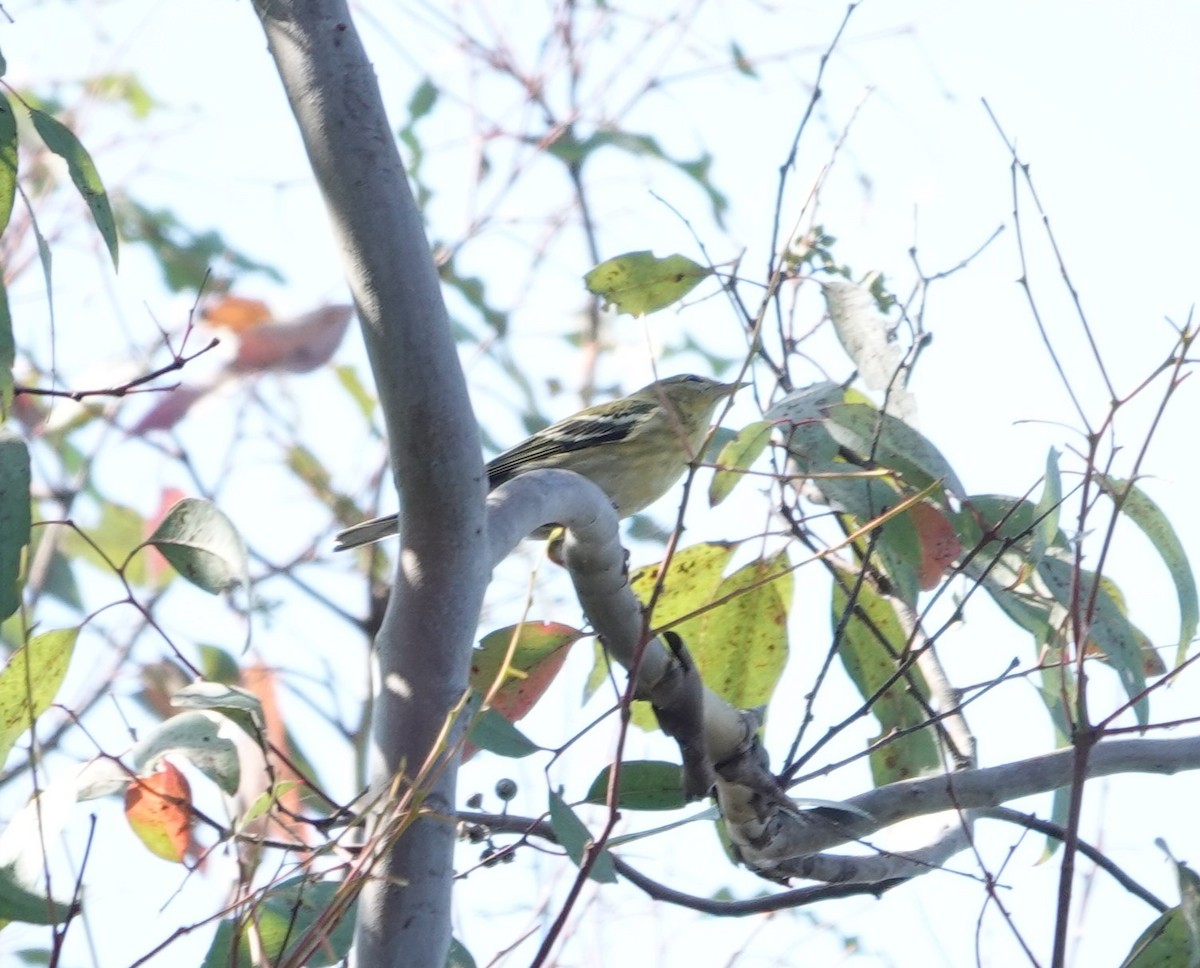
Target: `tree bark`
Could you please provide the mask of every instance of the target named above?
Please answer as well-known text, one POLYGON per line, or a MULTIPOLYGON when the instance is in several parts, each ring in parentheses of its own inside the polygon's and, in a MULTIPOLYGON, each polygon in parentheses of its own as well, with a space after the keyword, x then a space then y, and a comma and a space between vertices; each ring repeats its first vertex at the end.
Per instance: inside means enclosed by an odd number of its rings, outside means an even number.
MULTIPOLYGON (((367 57, 343 0, 255 0, 255 5, 327 207, 364 334, 386 422, 401 510, 401 547, 393 591, 376 645, 379 670, 371 755, 372 789, 406 794, 412 775, 427 761, 450 714, 466 691, 469 657, 488 574, 484 512, 485 487, 480 444, 427 241, 367 57)), ((431 781, 416 797, 423 815, 383 850, 360 897, 355 946, 356 963, 373 967, 443 965, 449 943, 456 758, 431 773, 431 781)))

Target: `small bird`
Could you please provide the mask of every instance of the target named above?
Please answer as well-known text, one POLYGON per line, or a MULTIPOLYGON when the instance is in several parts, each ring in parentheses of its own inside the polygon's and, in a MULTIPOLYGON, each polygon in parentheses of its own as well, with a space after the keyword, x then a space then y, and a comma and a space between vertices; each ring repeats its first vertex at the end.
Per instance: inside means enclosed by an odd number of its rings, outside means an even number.
MULTIPOLYGON (((539 431, 487 463, 489 490, 527 471, 553 468, 573 471, 591 480, 609 496, 620 519, 631 516, 660 498, 681 477, 702 443, 719 402, 747 384, 723 383, 701 376, 687 374, 674 376, 652 383, 621 399, 586 408, 539 431)), ((355 525, 337 533, 335 551, 358 547, 398 533, 398 515, 392 514, 355 525)), ((534 536, 545 537, 549 529, 540 529, 534 536)))

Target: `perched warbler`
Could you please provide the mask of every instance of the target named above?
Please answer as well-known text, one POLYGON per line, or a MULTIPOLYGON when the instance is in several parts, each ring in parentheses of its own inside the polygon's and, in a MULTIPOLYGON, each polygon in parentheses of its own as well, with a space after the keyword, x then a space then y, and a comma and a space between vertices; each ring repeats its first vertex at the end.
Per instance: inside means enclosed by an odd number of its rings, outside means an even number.
MULTIPOLYGON (((697 453, 719 402, 745 385, 736 383, 728 384, 689 374, 670 377, 649 385, 621 399, 589 407, 543 429, 487 463, 489 490, 527 471, 549 468, 571 470, 591 480, 607 494, 621 519, 637 513, 661 497, 680 478, 697 453)), ((364 522, 337 533, 335 551, 357 547, 398 533, 398 517, 394 514, 364 522)), ((545 536, 545 529, 534 534, 545 536)))

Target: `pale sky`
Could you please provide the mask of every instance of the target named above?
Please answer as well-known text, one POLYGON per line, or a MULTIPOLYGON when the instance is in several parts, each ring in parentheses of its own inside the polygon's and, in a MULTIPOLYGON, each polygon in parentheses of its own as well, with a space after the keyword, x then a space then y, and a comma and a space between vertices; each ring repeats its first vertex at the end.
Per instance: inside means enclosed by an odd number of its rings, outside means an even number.
MULTIPOLYGON (((828 68, 821 105, 794 172, 793 215, 830 153, 830 133, 849 132, 821 197, 821 220, 838 239, 838 256, 859 270, 880 269, 906 294, 913 276, 907 250, 915 243, 927 272, 955 266, 1004 222, 1004 233, 970 268, 933 287, 925 322, 934 335, 914 382, 923 432, 939 445, 973 492, 1020 493, 1038 481, 1049 447, 1079 446, 1076 419, 1047 357, 1019 286, 1008 154, 980 100, 986 98, 1031 171, 1076 288, 1119 392, 1129 392, 1171 349, 1166 316, 1182 324, 1196 298, 1200 185, 1194 171, 1200 140, 1200 12, 1193 3, 974 3, 865 0, 828 68)), ((175 210, 185 223, 222 232, 232 243, 285 272, 284 287, 253 277, 247 285, 285 313, 346 297, 323 213, 260 30, 247 3, 187 4, 171 0, 8 4, 14 24, 0 24, 9 83, 46 91, 50 81, 131 70, 166 109, 145 137, 128 144, 111 117, 84 118, 83 135, 108 183, 175 210)), ((720 236, 707 221, 704 198, 661 167, 630 165, 616 154, 593 174, 603 189, 602 254, 645 248, 697 256, 686 229, 649 192, 658 191, 706 232, 717 261, 738 257, 760 274, 777 176, 823 50, 845 7, 823 3, 761 5, 742 1, 707 5, 697 28, 712 50, 736 40, 750 58, 795 52, 764 65, 759 87, 722 75, 669 89, 619 120, 688 158, 704 146, 714 153, 713 181, 730 196, 729 235, 720 236)), ((878 901, 859 899, 765 920, 718 921, 652 908, 629 887, 598 895, 561 964, 775 965, 840 963, 839 932, 859 938, 857 965, 963 965, 970 959, 983 895, 976 882, 936 875, 878 901)), ((67 372, 81 372, 98 357, 119 357, 154 333, 147 312, 177 327, 192 298, 165 295, 145 259, 129 248, 119 278, 80 284, 71 267, 95 265, 88 254, 56 253, 58 353, 67 372)), ((497 299, 513 302, 514 355, 526 347, 533 379, 558 368, 568 385, 578 374, 576 361, 547 354, 584 304, 577 278, 589 267, 582 247, 554 249, 536 282, 504 271, 538 184, 506 202, 514 227, 466 251, 467 270, 491 274, 497 299)), ((1169 804, 1195 801, 1200 783, 1187 775, 1094 786, 1083 831, 1167 900, 1175 901, 1174 876, 1151 842, 1165 835, 1178 857, 1200 863, 1191 817, 1169 814, 1169 804)), ((473 88, 427 8, 371 4, 355 12, 397 128, 409 95, 424 73, 496 109, 512 91, 473 88)), ((508 868, 469 879, 463 890, 458 926, 481 964, 530 923, 540 875, 564 885, 571 871, 526 851, 508 868)), ((1194 560, 1200 559, 1200 521, 1194 500, 1196 389, 1185 385, 1151 449, 1146 489, 1170 516, 1194 560)), ((1027 191, 1020 204, 1031 278, 1058 350, 1094 422, 1106 403, 1027 191)), ((181 881, 180 872, 147 857, 137 885, 119 896, 106 892, 97 866, 91 895, 100 965, 124 965, 146 949, 143 933, 111 930, 131 909, 152 912, 181 881)), ((1019 686, 973 711, 984 763, 1000 762, 1048 748, 1049 727, 1031 688, 1019 686)), ((1157 642, 1169 642, 1178 623, 1172 590, 1143 540, 1119 541, 1111 567, 1137 622, 1157 642)), ((419 129, 431 151, 423 173, 448 189, 430 213, 436 237, 457 238, 470 203, 456 186, 467 146, 466 109, 453 109, 419 129)), ((668 881, 698 877, 686 856, 708 851, 713 863, 687 888, 703 893, 727 884, 742 897, 769 886, 725 866, 710 830, 630 847, 629 856, 668 881)), ((1077 965, 1116 963, 1152 915, 1099 877, 1087 903, 1077 965)), ((1056 865, 1031 866, 1043 843, 1030 835, 1004 874, 1014 890, 1000 894, 1040 957, 1047 958, 1056 865)), ((1029 636, 984 617, 946 637, 947 663, 962 682, 987 679, 1014 657, 1032 661, 1029 636)), ((316 533, 321 515, 290 493, 270 507, 246 489, 229 495, 231 514, 257 542, 299 520, 316 533)), ((687 332, 718 346, 728 308, 714 299, 655 322, 654 338, 669 342, 687 332)), ((601 372, 633 389, 648 371, 644 325, 622 320, 612 327, 619 349, 601 372)), ((340 483, 349 489, 379 461, 360 439, 339 443, 340 428, 330 416, 327 437, 340 483)), ((492 761, 467 768, 462 790, 489 789, 496 776, 517 775, 535 804, 546 786, 536 770, 492 761)), ((122 453, 146 472, 129 475, 130 502, 148 511, 171 474, 128 444, 122 453)), ((519 50, 531 51, 544 8, 512 3, 491 9, 519 50)), ((983 964, 1019 964, 1009 931, 992 908, 982 920, 983 964)), ((794 658, 810 637, 828 635, 827 602, 798 596, 794 658)), ((529 733, 549 741, 561 732, 558 716, 579 714, 575 683, 569 679, 529 733)), ((291 654, 306 622, 286 613, 258 633, 265 654, 291 654)), ((491 400, 504 383, 484 356, 463 357, 477 399, 491 400)), ((14 311, 35 340, 39 281, 32 273, 15 292, 14 311)), ((993 872, 1018 833, 991 825, 980 835, 993 872)), ((808 794, 832 798, 861 790, 862 773, 852 773, 808 794)), ((208 941, 199 931, 154 964, 183 964, 208 941)), ((1164 698, 1158 717, 1195 712, 1179 694, 1193 690, 1186 680, 1164 698)), ((219 891, 191 880, 188 904, 219 903, 219 891)), ((1150 411, 1136 406, 1122 433, 1134 446, 1150 411)), ((108 862, 141 863, 140 846, 125 842, 108 862)), ((360 342, 353 336, 338 358, 366 366, 360 342)), ((346 575, 337 591, 357 608, 359 587, 346 575)), ((164 938, 183 909, 169 906, 159 920, 164 938)), ((510 416, 493 431, 502 440, 520 432, 510 416)), ((76 931, 68 963, 88 964, 76 931)), ((718 523, 689 532, 689 540, 721 535, 718 523)), ((823 359, 842 379, 850 368, 831 352, 823 359)), ((219 468, 224 454, 200 454, 201 467, 219 468)), ((730 421, 755 418, 747 400, 730 421)), ((978 874, 968 856, 954 867, 978 874)))

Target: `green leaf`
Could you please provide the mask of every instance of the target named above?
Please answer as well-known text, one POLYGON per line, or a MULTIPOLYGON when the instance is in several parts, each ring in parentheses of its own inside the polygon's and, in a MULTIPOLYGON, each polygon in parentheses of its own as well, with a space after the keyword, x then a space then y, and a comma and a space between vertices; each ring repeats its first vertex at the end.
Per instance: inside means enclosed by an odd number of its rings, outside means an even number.
POLYGON ((87 151, 71 131, 63 124, 48 114, 35 108, 30 108, 30 115, 35 128, 49 150, 60 157, 66 162, 71 179, 90 210, 95 224, 106 244, 115 269, 118 264, 118 241, 115 222, 109 200, 95 165, 87 151))
MULTIPOLYGON (((1051 822, 1064 829, 1069 822, 1071 791, 1069 787, 1061 787, 1053 791, 1052 796, 1051 822)), ((1053 857, 1062 848, 1062 838, 1046 835, 1043 850, 1038 862, 1043 863, 1053 857)))
MULTIPOLYGON (((787 659, 786 619, 791 600, 792 582, 786 554, 754 560, 727 578, 721 576, 735 549, 734 545, 711 543, 680 549, 673 557, 650 623, 655 628, 671 627, 684 639, 706 685, 728 702, 743 709, 766 705, 772 696, 787 659)), ((629 577, 632 590, 644 602, 648 601, 662 565, 657 564, 637 569, 629 577)), ((648 704, 635 703, 632 722, 644 729, 655 728, 656 724, 648 704)))
POLYGON ((68 905, 53 901, 40 894, 34 893, 22 885, 14 867, 0 867, 0 920, 22 922, 41 925, 58 924, 67 919, 70 909, 68 905))
POLYGON ((167 755, 176 754, 182 756, 219 786, 226 793, 232 795, 237 792, 240 776, 240 763, 235 742, 219 734, 223 717, 199 712, 186 712, 166 720, 158 725, 137 744, 131 756, 139 773, 150 773, 167 755))
MULTIPOLYGON (((1172 860, 1177 870, 1181 899, 1181 904, 1165 912, 1150 925, 1137 940, 1123 963, 1121 968, 1197 968, 1200 964, 1200 877, 1185 864, 1172 860)), ((1159 846, 1166 848, 1159 840, 1159 846)))
MULTIPOLYGON (((891 481, 881 477, 863 477, 858 469, 840 460, 826 465, 809 465, 813 485, 819 489, 831 508, 846 515, 847 533, 860 530, 898 505, 904 498, 891 481)), ((921 563, 921 548, 919 535, 910 512, 891 515, 871 537, 864 536, 856 539, 855 548, 864 557, 868 549, 873 548, 875 558, 872 563, 890 579, 893 591, 903 602, 915 604, 920 588, 918 575, 921 563)))
MULTIPOLYGON (((464 276, 459 273, 452 259, 439 267, 439 276, 445 285, 457 291, 498 336, 504 336, 508 333, 509 319, 508 313, 497 308, 488 302, 486 285, 482 279, 476 276, 464 276)), ((474 338, 467 330, 459 338, 474 338)))
MULTIPOLYGON (((83 611, 84 607, 80 590, 70 561, 56 541, 50 553, 42 586, 45 593, 77 611, 83 611)), ((39 547, 41 542, 49 530, 41 527, 35 547, 39 547)), ((36 549, 31 555, 37 554, 36 549)))
MULTIPOLYGON (((225 919, 219 923, 201 968, 225 968, 238 963, 242 956, 240 949, 235 956, 235 936, 238 924, 232 919, 225 919)), ((250 951, 248 939, 243 938, 240 947, 244 947, 247 963, 253 964, 253 956, 250 951)))
POLYGON ((10 103, 4 94, 0 92, 0 234, 8 226, 16 195, 18 164, 18 134, 15 116, 10 103))
MULTIPOLYGON (((1071 721, 1078 699, 1074 668, 1065 658, 1065 650, 1060 646, 1056 646, 1047 639, 1044 645, 1038 648, 1041 661, 1039 693, 1050 714, 1054 728, 1056 747, 1061 749, 1070 744, 1071 721)), ((1065 829, 1069 819, 1071 792, 1070 787, 1060 787, 1052 792, 1051 821, 1065 829)), ((1062 839, 1047 835, 1040 863, 1051 858, 1062 846, 1062 839)))
POLYGON ((111 574, 115 563, 127 558, 123 571, 125 579, 135 586, 146 585, 150 579, 144 556, 129 557, 132 551, 144 542, 145 522, 141 514, 130 508, 102 499, 100 503, 100 516, 96 525, 86 531, 90 540, 86 540, 74 529, 66 530, 59 539, 64 553, 71 561, 81 560, 111 574))
MULTIPOLYGON (((941 766, 933 728, 924 725, 928 719, 926 708, 913 693, 914 688, 923 698, 929 695, 923 678, 915 665, 910 665, 905 675, 892 680, 909 648, 909 636, 893 602, 879 594, 867 580, 858 585, 854 611, 847 617, 849 598, 840 581, 834 581, 832 602, 832 623, 835 630, 844 623, 844 631, 838 645, 839 656, 863 698, 871 701, 871 711, 880 724, 882 732, 872 740, 872 744, 894 733, 896 738, 869 753, 873 779, 877 786, 926 774, 941 766)), ((851 589, 856 588, 856 574, 849 569, 839 569, 842 580, 851 589)))
POLYGON ((242 538, 227 517, 209 501, 187 497, 174 505, 146 542, 159 550, 182 576, 211 594, 219 594, 238 584, 248 585, 248 557, 242 538))
POLYGON ((1200 877, 1183 862, 1175 862, 1179 883, 1181 899, 1180 907, 1188 930, 1189 942, 1193 963, 1200 965, 1200 877))
POLYGON ((714 185, 711 178, 712 155, 704 154, 691 161, 682 161, 669 156, 654 137, 625 131, 613 130, 596 131, 584 140, 579 140, 572 128, 567 128, 546 150, 552 156, 576 170, 598 150, 605 147, 612 147, 635 156, 648 156, 673 166, 695 181, 708 196, 716 222, 724 228, 724 214, 728 206, 728 200, 714 185))
POLYGON ((1012 568, 1002 570, 995 566, 985 578, 982 574, 982 569, 978 562, 968 562, 963 571, 968 577, 982 582, 983 586, 1003 612, 1020 627, 1031 633, 1037 643, 1048 642, 1052 637, 1050 604, 1032 593, 1028 586, 1015 587, 1010 583, 1017 581, 1019 562, 1014 559, 1012 568), (1011 581, 1001 577, 1010 576, 1011 581))
POLYGON ((705 153, 691 161, 679 161, 673 162, 679 170, 690 177, 704 191, 708 198, 712 208, 714 219, 720 227, 724 228, 724 214, 728 206, 728 200, 725 195, 716 188, 711 176, 712 165, 714 160, 711 154, 705 153))
POLYGON ((1040 640, 1038 652, 1042 659, 1041 663, 1039 691, 1050 715, 1054 730, 1057 748, 1061 748, 1069 743, 1072 732, 1072 725, 1078 701, 1078 688, 1074 667, 1070 662, 1060 636, 1040 640))
MULTIPOLYGON (((578 866, 582 864, 587 848, 593 841, 590 832, 558 792, 551 791, 549 799, 549 809, 550 821, 558 841, 571 859, 578 866)), ((601 883, 615 883, 617 879, 616 870, 606 849, 595 860, 589 872, 589 877, 601 883)))
MULTIPOLYGON (((736 549, 735 545, 729 543, 707 542, 679 549, 673 557, 656 603, 653 624, 657 626, 665 626, 709 604, 715 595, 723 574, 736 549)), ((632 590, 644 602, 648 600, 661 571, 661 562, 633 569, 629 579, 632 590)))
POLYGON ((903 421, 880 411, 870 404, 854 402, 834 405, 828 408, 827 428, 832 437, 855 454, 901 475, 908 486, 920 491, 932 483, 939 483, 947 490, 961 498, 967 494, 952 468, 935 446, 922 435, 903 421))
POLYGON ((377 400, 367 389, 360 377, 358 369, 350 364, 340 364, 334 367, 334 374, 338 381, 358 408, 365 422, 369 424, 377 407, 377 400))
POLYGON ((542 749, 522 733, 497 710, 488 708, 484 710, 477 716, 470 729, 468 738, 470 743, 479 748, 509 758, 522 758, 542 749))
MULTIPOLYGON (((956 517, 956 529, 965 548, 980 547, 974 559, 986 567, 997 557, 1017 556, 1025 568, 1032 568, 1033 535, 1036 528, 1037 515, 1033 502, 1003 495, 972 495, 963 502, 963 509, 956 517)), ((1063 532, 1057 529, 1050 544, 1053 548, 1068 551, 1070 546, 1063 532)))
POLYGON ((792 597, 792 579, 786 552, 771 557, 755 559, 720 582, 714 600, 722 601, 721 605, 681 624, 675 629, 685 640, 706 684, 715 692, 739 708, 753 708, 767 705, 773 696, 788 656, 787 617, 792 597))
POLYGON ((200 644, 198 648, 200 661, 200 668, 204 679, 210 682, 228 685, 235 685, 241 679, 241 670, 235 658, 222 648, 209 644, 200 644))
POLYGON ((1180 633, 1176 664, 1184 662, 1188 647, 1195 636, 1200 618, 1196 581, 1188 557, 1172 525, 1157 505, 1137 486, 1121 479, 1099 476, 1100 484, 1118 505, 1121 511, 1145 533, 1165 563, 1175 585, 1180 612, 1180 633))
POLYGON ((301 784, 296 780, 282 780, 273 784, 271 788, 265 791, 254 800, 238 820, 238 828, 244 830, 261 817, 267 814, 281 798, 301 784))
POLYGON ((264 743, 266 725, 262 704, 257 696, 245 689, 218 682, 199 681, 191 683, 174 693, 170 700, 172 706, 181 709, 216 710, 235 723, 255 742, 264 743))
POLYGON ((1034 508, 1034 519, 1032 541, 1031 564, 1036 567, 1046 552, 1054 543, 1059 530, 1059 522, 1062 499, 1062 486, 1058 463, 1059 453, 1052 446, 1047 456, 1045 477, 1042 495, 1034 508))
MULTIPOLYGON (((587 702, 604 683, 609 680, 612 667, 612 663, 600 641, 596 638, 593 642, 593 665, 585 682, 582 696, 583 702, 587 702)), ((637 703, 634 707, 636 721, 637 703)))
POLYGON ((179 708, 229 710, 247 712, 257 719, 262 720, 263 712, 261 700, 248 690, 224 683, 203 681, 198 681, 189 684, 172 695, 172 705, 179 708))
MULTIPOLYGON (((1089 634, 1088 642, 1095 645, 1115 669, 1130 699, 1134 699, 1133 708, 1139 722, 1144 725, 1148 722, 1149 708, 1148 698, 1142 694, 1146 684, 1141 652, 1144 639, 1125 617, 1119 603, 1115 601, 1105 583, 1101 582, 1095 597, 1095 607, 1091 615, 1080 616, 1089 634)), ((1072 563, 1048 554, 1038 565, 1038 572, 1054 599, 1070 613, 1072 605, 1072 586, 1077 569, 1072 563)), ((1081 569, 1078 574, 1078 602, 1085 609, 1091 597, 1095 574, 1081 569)))
POLYGON ((1195 968, 1196 963, 1186 922, 1180 906, 1176 906, 1156 918, 1139 937, 1122 963, 1120 968, 1195 968))
POLYGON ((705 463, 716 463, 720 454, 734 439, 737 435, 736 431, 728 427, 718 426, 713 430, 705 448, 699 456, 700 460, 705 463))
POLYGON ((964 547, 974 550, 964 563, 964 572, 974 578, 980 577, 995 563, 1008 561, 1013 581, 1032 544, 1033 504, 1028 501, 1000 495, 973 495, 963 501, 961 509, 956 513, 952 512, 954 527, 964 547))
POLYGON ((407 107, 411 123, 429 114, 435 106, 440 94, 439 90, 428 77, 425 77, 411 96, 407 107))
POLYGON ((147 246, 160 267, 167 285, 173 292, 199 289, 210 270, 216 278, 226 278, 235 273, 258 272, 277 282, 284 282, 282 274, 273 266, 256 261, 236 249, 218 232, 197 230, 185 225, 170 209, 152 209, 129 197, 118 195, 114 200, 114 209, 118 222, 120 236, 128 243, 141 243, 147 246))
POLYGON ((679 254, 675 254, 662 258, 656 257, 649 250, 629 253, 606 260, 587 273, 584 280, 589 291, 603 298, 606 307, 614 304, 619 312, 640 316, 660 310, 680 300, 710 274, 710 270, 679 254))
POLYGON ((446 963, 445 968, 476 968, 476 962, 464 945, 456 938, 452 937, 446 963))
POLYGON ((768 445, 775 425, 769 421, 757 421, 743 428, 721 449, 715 461, 720 467, 714 474, 709 489, 710 506, 717 506, 727 498, 737 484, 747 476, 746 472, 768 445))
POLYGON ((16 741, 51 704, 66 675, 79 632, 78 627, 45 632, 31 638, 28 644, 13 654, 0 675, 0 765, 5 762, 16 741))
MULTIPOLYGON (((0 927, 10 919, 43 924, 59 922, 72 905, 69 897, 56 899, 47 893, 49 889, 45 850, 47 845, 58 842, 72 817, 77 799, 77 779, 73 767, 62 770, 7 818, 0 836, 0 927)), ((70 891, 70 885, 57 880, 56 887, 61 893, 70 891)))
MULTIPOLYGON (((261 948, 262 960, 269 964, 294 963, 288 956, 296 951, 305 934, 314 926, 335 901, 340 885, 332 881, 314 881, 302 875, 271 888, 261 901, 248 910, 241 923, 230 918, 221 922, 201 968, 228 968, 233 965, 259 964, 258 955, 252 954, 247 921, 252 921, 261 948)), ((303 963, 311 968, 324 968, 341 963, 347 956, 352 942, 357 901, 350 905, 303 963)))
POLYGON ((49 244, 42 232, 31 207, 29 210, 30 222, 38 251, 39 261, 43 271, 43 279, 46 292, 47 308, 51 333, 55 331, 56 327, 55 305, 53 296, 52 273, 53 258, 49 244))
POLYGON ((0 427, 0 621, 13 614, 20 604, 23 550, 30 540, 31 523, 30 487, 31 483, 29 454, 26 442, 5 427, 0 427))
POLYGON ((98 75, 87 80, 86 87, 88 93, 99 99, 126 104, 134 120, 144 120, 158 104, 134 73, 127 72, 98 75))
POLYGON ((0 277, 0 421, 7 419, 12 403, 14 392, 13 367, 15 360, 15 343, 6 287, 0 277))
POLYGON ((739 45, 735 41, 730 41, 730 51, 732 60, 735 67, 739 72, 748 77, 754 78, 758 77, 757 73, 751 63, 746 57, 739 45))
MULTIPOLYGON (((675 810, 686 806, 686 800, 683 793, 682 769, 678 764, 666 761, 629 761, 622 764, 619 773, 618 807, 623 810, 675 810)), ((602 805, 606 804, 612 767, 607 765, 593 780, 585 799, 588 803, 602 805)))
POLYGON ((830 435, 825 425, 829 407, 842 402, 844 398, 844 390, 837 384, 826 381, 796 390, 771 406, 763 418, 776 424, 789 454, 802 470, 807 472, 814 463, 824 465, 833 461, 838 451, 838 444, 830 435))

